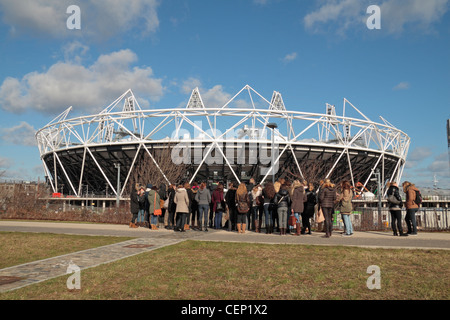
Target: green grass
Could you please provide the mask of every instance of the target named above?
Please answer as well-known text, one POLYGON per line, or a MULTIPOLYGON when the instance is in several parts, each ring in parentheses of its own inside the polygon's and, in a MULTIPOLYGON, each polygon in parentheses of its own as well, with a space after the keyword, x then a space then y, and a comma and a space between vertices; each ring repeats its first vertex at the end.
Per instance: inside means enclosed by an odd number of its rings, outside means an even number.
POLYGON ((448 300, 450 283, 449 268, 450 252, 446 250, 375 249, 348 247, 339 247, 295 245, 278 245, 206 242, 189 240, 175 245, 81 271, 81 290, 68 290, 66 286, 67 275, 6 293, 0 294, 0 299, 89 300, 114 300, 119 299, 132 300, 209 300, 213 299, 224 300, 369 300, 389 299, 398 300, 448 300), (381 271, 381 289, 368 290, 366 283, 369 276, 366 272, 369 265, 378 265, 381 271))
POLYGON ((107 245, 132 239, 128 237, 115 237, 93 236, 63 235, 40 233, 0 232, 0 269, 29 262, 83 250, 107 245))

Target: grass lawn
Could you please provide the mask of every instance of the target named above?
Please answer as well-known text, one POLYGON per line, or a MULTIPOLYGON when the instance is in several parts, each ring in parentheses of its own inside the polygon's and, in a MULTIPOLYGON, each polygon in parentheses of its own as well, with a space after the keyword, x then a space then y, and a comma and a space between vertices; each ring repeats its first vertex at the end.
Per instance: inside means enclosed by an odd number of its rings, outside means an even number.
MULTIPOLYGON (((450 265, 450 252, 445 250, 375 249, 345 247, 204 242, 191 240, 93 268, 81 271, 81 290, 67 290, 66 283, 68 275, 9 292, 0 294, 0 299, 53 300, 115 300, 119 299, 132 300, 321 300, 376 300, 383 299, 406 300, 449 300, 450 276, 448 272, 450 265), (371 275, 367 273, 367 268, 372 265, 380 267, 381 289, 368 290, 366 282, 371 275)), ((73 236, 55 241, 54 237, 63 237, 45 234, 38 240, 49 246, 42 249, 41 255, 57 255, 57 247, 74 248, 74 243, 83 242, 85 237, 73 236)), ((9 260, 23 261, 30 254, 26 242, 19 239, 15 245, 19 248, 11 253, 12 243, 7 244, 8 255, 17 256, 9 260)), ((21 235, 1 233, 0 242, 11 242, 13 238, 21 235)), ((3 256, 6 246, 2 243, 0 250, 3 256)), ((81 243, 74 251, 83 249, 81 243)), ((107 237, 104 241, 107 245, 111 238, 107 237)))

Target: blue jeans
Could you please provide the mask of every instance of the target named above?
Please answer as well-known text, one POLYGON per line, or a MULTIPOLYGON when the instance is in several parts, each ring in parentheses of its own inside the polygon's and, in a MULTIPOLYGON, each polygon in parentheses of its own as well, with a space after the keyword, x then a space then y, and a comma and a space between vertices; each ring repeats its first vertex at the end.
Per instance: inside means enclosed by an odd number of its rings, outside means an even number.
POLYGON ((350 217, 350 214, 342 214, 342 217, 345 227, 346 234, 349 235, 353 233, 353 229, 350 217))
POLYGON ((203 216, 204 226, 206 228, 208 227, 209 217, 209 204, 199 204, 198 207, 199 212, 198 227, 201 227, 202 218, 203 216))
POLYGON ((153 225, 157 225, 158 223, 158 216, 156 216, 153 214, 151 214, 150 217, 150 223, 153 225))
POLYGON ((145 211, 144 209, 140 209, 138 213, 138 214, 137 222, 139 222, 137 223, 142 222, 140 223, 145 222, 145 211))
POLYGON ((417 234, 417 226, 416 219, 415 215, 418 210, 418 208, 415 208, 411 209, 407 209, 405 219, 407 226, 409 235, 410 234, 417 234))
POLYGON ((268 226, 272 226, 272 211, 270 207, 270 203, 265 203, 263 209, 264 207, 265 223, 266 227, 268 226))
POLYGON ((215 229, 221 229, 222 225, 222 216, 223 212, 221 211, 217 211, 215 214, 215 222, 214 220, 215 224, 213 225, 215 225, 215 229))

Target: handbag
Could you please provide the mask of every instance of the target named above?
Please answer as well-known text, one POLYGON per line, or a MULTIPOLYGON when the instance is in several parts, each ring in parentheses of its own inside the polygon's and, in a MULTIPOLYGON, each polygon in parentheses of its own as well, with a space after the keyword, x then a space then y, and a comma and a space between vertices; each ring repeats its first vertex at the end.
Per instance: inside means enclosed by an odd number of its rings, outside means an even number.
POLYGON ((289 221, 288 222, 290 226, 295 226, 297 221, 297 217, 296 219, 295 215, 291 214, 289 218, 289 221))
POLYGON ((162 214, 162 209, 156 209, 156 191, 155 193, 154 208, 154 210, 153 215, 157 216, 161 216, 162 214))
POLYGON ((318 211, 317 216, 316 222, 319 223, 323 222, 325 220, 322 209, 321 207, 318 211))

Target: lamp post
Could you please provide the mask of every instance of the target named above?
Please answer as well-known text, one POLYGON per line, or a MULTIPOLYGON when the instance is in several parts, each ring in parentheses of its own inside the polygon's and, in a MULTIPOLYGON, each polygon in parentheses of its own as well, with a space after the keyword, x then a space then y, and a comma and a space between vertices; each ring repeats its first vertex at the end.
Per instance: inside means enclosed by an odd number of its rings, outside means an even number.
POLYGON ((120 197, 120 163, 115 163, 114 166, 118 169, 117 178, 117 187, 116 204, 117 210, 119 209, 120 197))
POLYGON ((274 129, 278 128, 277 124, 275 123, 268 123, 266 126, 272 130, 272 137, 271 154, 272 160, 271 164, 272 168, 271 167, 272 173, 272 182, 275 183, 275 178, 274 165, 275 161, 274 156, 274 129))

